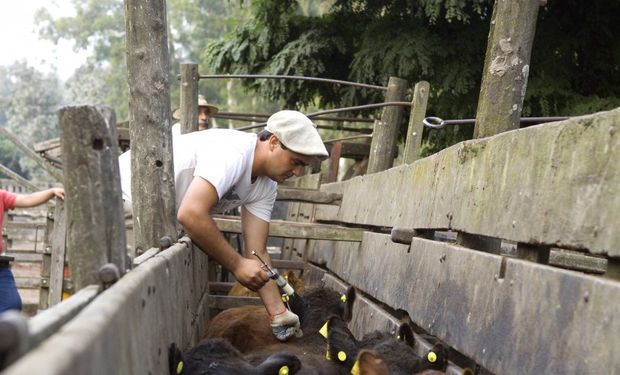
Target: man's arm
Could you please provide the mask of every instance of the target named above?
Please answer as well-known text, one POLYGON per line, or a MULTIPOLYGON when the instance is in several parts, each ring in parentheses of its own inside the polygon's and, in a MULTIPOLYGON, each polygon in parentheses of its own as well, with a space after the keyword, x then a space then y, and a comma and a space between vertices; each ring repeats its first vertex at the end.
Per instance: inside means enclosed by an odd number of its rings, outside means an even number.
POLYGON ((214 258, 224 267, 233 273, 238 281, 243 285, 254 291, 259 290, 269 279, 266 272, 260 268, 260 263, 256 260, 247 259, 238 254, 227 241, 217 227, 211 215, 210 210, 219 200, 217 192, 213 185, 201 177, 194 177, 187 190, 180 205, 177 217, 187 234, 201 249, 214 258))
POLYGON ((64 189, 60 188, 51 188, 46 190, 24 195, 17 195, 14 205, 17 208, 25 208, 34 207, 42 204, 48 201, 54 197, 58 197, 64 199, 65 194, 64 189))
MULTIPOLYGON (((257 217, 244 207, 241 207, 241 213, 242 229, 245 247, 245 257, 252 258, 251 251, 254 251, 271 267, 271 261, 266 248, 267 239, 269 231, 269 223, 257 217)), ((285 309, 277 286, 275 282, 269 282, 262 288, 258 292, 266 308, 271 316, 282 313, 285 309)))

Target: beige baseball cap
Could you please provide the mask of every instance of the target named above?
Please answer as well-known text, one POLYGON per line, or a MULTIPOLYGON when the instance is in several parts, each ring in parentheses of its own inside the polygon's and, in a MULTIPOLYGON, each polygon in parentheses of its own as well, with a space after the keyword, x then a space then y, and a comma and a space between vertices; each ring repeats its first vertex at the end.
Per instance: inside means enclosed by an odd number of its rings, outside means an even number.
MULTIPOLYGON (((218 112, 218 107, 214 105, 208 103, 206 99, 203 95, 199 95, 198 98, 198 107, 206 107, 208 110, 208 115, 211 116, 218 112)), ((180 120, 180 115, 181 113, 180 108, 176 108, 173 112, 172 117, 177 120, 180 120)))
POLYGON ((310 156, 325 157, 329 156, 328 152, 316 128, 316 125, 306 116, 300 112, 292 110, 282 110, 270 116, 268 120, 265 129, 275 135, 285 147, 299 154, 310 156))

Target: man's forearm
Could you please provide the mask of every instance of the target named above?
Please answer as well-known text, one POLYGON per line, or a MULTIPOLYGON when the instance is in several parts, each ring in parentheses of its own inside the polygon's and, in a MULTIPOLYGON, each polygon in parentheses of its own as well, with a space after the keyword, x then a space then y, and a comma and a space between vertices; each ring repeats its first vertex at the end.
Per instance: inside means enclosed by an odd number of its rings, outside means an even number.
POLYGON ((229 271, 234 271, 238 262, 241 257, 231 245, 227 241, 217 227, 214 220, 210 216, 203 219, 193 221, 197 225, 184 226, 185 231, 194 242, 206 253, 211 256, 229 271))

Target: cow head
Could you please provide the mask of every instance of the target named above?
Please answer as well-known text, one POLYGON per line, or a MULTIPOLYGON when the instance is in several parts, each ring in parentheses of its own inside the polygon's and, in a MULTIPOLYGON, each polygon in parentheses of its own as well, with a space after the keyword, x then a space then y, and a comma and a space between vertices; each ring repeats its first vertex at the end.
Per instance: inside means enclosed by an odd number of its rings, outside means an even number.
POLYGON ((364 369, 358 361, 360 353, 364 349, 371 353, 363 355, 369 365, 376 364, 378 369, 382 367, 377 360, 378 360, 390 370, 387 374, 402 375, 412 375, 430 369, 438 370, 445 369, 447 362, 447 350, 437 339, 431 350, 427 351, 423 357, 418 356, 409 342, 413 341, 413 332, 401 327, 399 331, 400 340, 389 334, 376 331, 365 336, 361 341, 357 341, 349 330, 344 321, 337 317, 331 317, 327 323, 327 355, 332 361, 336 361, 349 370, 353 370, 357 366, 362 370, 364 369))

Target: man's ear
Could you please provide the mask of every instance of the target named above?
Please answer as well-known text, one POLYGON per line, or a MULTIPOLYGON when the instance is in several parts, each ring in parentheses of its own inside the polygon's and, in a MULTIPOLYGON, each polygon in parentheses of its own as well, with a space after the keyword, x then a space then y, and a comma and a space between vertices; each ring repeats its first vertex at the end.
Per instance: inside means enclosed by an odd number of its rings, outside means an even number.
POLYGON ((268 140, 270 149, 270 151, 272 151, 280 145, 280 141, 279 140, 276 136, 272 134, 268 140))

